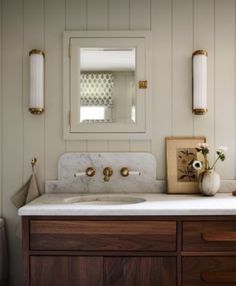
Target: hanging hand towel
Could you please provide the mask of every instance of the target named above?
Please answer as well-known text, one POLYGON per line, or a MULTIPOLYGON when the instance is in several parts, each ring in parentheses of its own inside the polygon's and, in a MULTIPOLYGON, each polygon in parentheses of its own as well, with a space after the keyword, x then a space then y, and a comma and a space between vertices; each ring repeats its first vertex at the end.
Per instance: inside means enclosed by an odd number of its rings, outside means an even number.
POLYGON ((36 175, 33 173, 23 187, 14 194, 11 199, 12 203, 14 204, 16 208, 20 208, 21 207, 40 196, 39 188, 38 187, 36 175))
MULTIPOLYGON (((34 167, 37 161, 37 159, 35 158, 31 161, 32 169, 32 174, 26 183, 11 197, 11 200, 14 205, 17 209, 21 207, 35 199, 41 195, 39 190, 36 176, 34 172, 34 167)), ((21 220, 16 231, 16 234, 18 238, 21 238, 22 237, 21 226, 21 220)))

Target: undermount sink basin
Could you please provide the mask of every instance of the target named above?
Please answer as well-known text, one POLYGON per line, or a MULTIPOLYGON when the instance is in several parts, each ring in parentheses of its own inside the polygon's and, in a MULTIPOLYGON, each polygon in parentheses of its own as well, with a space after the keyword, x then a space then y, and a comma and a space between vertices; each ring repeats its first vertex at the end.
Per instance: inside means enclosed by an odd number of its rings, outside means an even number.
POLYGON ((64 200, 67 203, 83 205, 121 205, 132 204, 141 203, 147 200, 144 199, 142 198, 127 196, 123 196, 101 195, 89 195, 87 196, 77 196, 72 198, 68 198, 64 200))

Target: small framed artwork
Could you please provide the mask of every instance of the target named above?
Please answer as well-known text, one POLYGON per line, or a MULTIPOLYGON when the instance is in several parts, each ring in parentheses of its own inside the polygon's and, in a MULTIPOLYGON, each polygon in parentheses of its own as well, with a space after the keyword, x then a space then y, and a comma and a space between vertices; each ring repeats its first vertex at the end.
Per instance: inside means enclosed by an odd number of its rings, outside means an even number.
POLYGON ((183 194, 191 193, 198 193, 198 177, 201 171, 195 170, 192 166, 192 162, 195 160, 199 160, 203 162, 203 157, 196 149, 199 143, 206 143, 206 137, 166 137, 166 153, 167 175, 167 193, 185 193, 183 194))

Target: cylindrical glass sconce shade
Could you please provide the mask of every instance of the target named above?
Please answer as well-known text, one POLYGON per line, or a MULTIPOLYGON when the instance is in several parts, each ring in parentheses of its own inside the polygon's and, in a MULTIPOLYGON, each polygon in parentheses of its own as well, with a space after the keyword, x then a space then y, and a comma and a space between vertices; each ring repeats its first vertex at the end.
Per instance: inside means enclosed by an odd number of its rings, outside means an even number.
POLYGON ((34 50, 30 51, 29 54, 30 58, 29 77, 29 91, 30 95, 29 100, 29 111, 34 114, 40 114, 44 112, 44 58, 45 56, 43 51, 34 49, 34 50))
POLYGON ((202 115, 206 113, 207 111, 207 58, 208 54, 207 51, 203 50, 199 50, 194 52, 192 57, 193 63, 193 112, 197 115, 202 115))

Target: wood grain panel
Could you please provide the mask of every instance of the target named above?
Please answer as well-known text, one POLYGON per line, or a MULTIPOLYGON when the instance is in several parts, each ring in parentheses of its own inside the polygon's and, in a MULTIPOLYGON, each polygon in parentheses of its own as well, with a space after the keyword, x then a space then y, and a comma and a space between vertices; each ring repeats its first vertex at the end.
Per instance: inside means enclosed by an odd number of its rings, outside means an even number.
POLYGON ((235 179, 235 148, 236 144, 235 139, 236 122, 235 117, 235 0, 228 0, 224 1, 216 0, 215 3, 215 146, 224 145, 228 146, 227 159, 223 164, 217 164, 216 169, 224 179, 235 179))
POLYGON ((193 125, 192 102, 192 63, 193 41, 193 0, 173 0, 173 17, 172 21, 173 37, 173 80, 172 84, 173 94, 173 112, 172 116, 173 124, 173 136, 189 136, 193 135, 193 125))
POLYGON ((71 257, 70 260, 70 284, 68 285, 75 286, 81 285, 86 286, 102 286, 104 285, 103 280, 103 257, 85 257, 81 256, 83 257, 71 257))
POLYGON ((157 179, 165 179, 166 173, 165 141, 164 138, 172 135, 172 25, 171 27, 172 19, 172 0, 161 1, 163 0, 158 0, 156 1, 152 1, 151 17, 152 21, 152 33, 153 43, 152 47, 153 51, 152 56, 153 61, 152 72, 153 95, 152 100, 152 104, 153 108, 152 113, 153 114, 152 118, 152 134, 151 151, 156 157, 158 163, 157 174, 157 179))
POLYGON ((236 250, 236 222, 234 221, 220 222, 222 221, 210 222, 205 221, 203 222, 183 222, 183 250, 186 251, 232 251, 236 250))
POLYGON ((194 285, 194 286, 215 285, 223 286, 230 285, 235 285, 236 281, 236 271, 235 273, 236 265, 236 261, 234 257, 184 257, 182 261, 183 262, 182 275, 183 286, 187 286, 194 285))
POLYGON ((176 258, 152 257, 107 257, 109 258, 104 258, 106 286, 149 286, 160 285, 171 286, 176 285, 176 258))
MULTIPOLYGON (((207 137, 207 141, 213 150, 214 148, 215 125, 214 122, 215 111, 214 104, 214 59, 215 55, 214 46, 214 0, 199 0, 194 2, 194 50, 205 49, 208 51, 208 62, 207 85, 207 97, 208 111, 205 116, 200 116, 194 115, 194 136, 198 136, 203 135, 207 137)), ((212 162, 214 157, 214 153, 210 151, 209 157, 212 162)))
POLYGON ((45 89, 45 103, 46 107, 45 118, 45 154, 46 158, 45 163, 45 167, 46 179, 53 179, 57 178, 57 162, 59 157, 65 150, 65 141, 63 140, 62 121, 62 112, 63 108, 62 95, 62 33, 65 28, 65 0, 47 0, 45 3, 45 41, 46 59, 45 66, 46 70, 45 89))
POLYGON ((30 223, 31 242, 30 243, 32 250, 40 249, 51 250, 57 250, 61 249, 68 250, 134 250, 142 251, 143 250, 152 251, 174 251, 176 248, 176 223, 171 221, 152 221, 148 222, 140 221, 61 221, 52 220, 48 221, 35 220, 30 223))
POLYGON ((68 286, 74 286, 78 285, 89 286, 103 286, 103 257, 86 257, 54 256, 32 256, 30 259, 30 267, 32 279, 31 280, 31 286, 49 286, 53 285, 68 286))
POLYGON ((31 257, 30 258, 30 265, 31 281, 30 285, 33 286, 43 286, 41 285, 47 286, 54 285, 69 286, 69 257, 46 256, 33 256, 31 257))
POLYGON ((38 116, 32 114, 28 111, 29 105, 29 51, 33 49, 40 49, 44 50, 44 0, 24 0, 24 45, 23 68, 23 82, 24 108, 23 112, 24 120, 24 182, 28 179, 32 171, 30 162, 35 156, 38 160, 37 169, 37 173, 38 181, 41 192, 44 190, 44 183, 45 171, 44 167, 45 153, 44 155, 45 150, 44 141, 45 141, 44 132, 44 127, 45 115, 44 113, 38 116))

